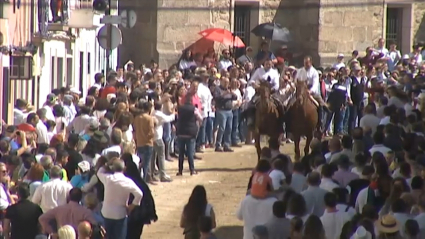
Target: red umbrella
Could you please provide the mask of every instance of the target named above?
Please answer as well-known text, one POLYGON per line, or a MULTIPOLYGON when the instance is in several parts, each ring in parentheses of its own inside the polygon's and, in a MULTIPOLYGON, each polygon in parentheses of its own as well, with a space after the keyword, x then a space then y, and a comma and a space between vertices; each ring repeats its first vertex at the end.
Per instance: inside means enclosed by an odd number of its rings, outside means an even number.
POLYGON ((221 43, 227 46, 239 48, 240 47, 245 47, 245 45, 241 39, 237 36, 235 36, 229 31, 225 29, 217 28, 212 28, 201 31, 198 34, 202 35, 205 39, 207 39, 221 43))

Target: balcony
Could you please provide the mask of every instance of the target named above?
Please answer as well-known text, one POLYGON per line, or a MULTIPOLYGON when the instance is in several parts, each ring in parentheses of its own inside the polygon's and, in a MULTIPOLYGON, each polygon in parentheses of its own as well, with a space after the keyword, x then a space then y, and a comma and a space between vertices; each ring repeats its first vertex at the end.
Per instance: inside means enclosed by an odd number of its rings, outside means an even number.
POLYGON ((72 28, 95 29, 100 25, 100 20, 101 16, 99 14, 95 14, 92 9, 92 0, 38 0, 38 18, 40 35, 46 37, 52 32, 68 32, 72 28))

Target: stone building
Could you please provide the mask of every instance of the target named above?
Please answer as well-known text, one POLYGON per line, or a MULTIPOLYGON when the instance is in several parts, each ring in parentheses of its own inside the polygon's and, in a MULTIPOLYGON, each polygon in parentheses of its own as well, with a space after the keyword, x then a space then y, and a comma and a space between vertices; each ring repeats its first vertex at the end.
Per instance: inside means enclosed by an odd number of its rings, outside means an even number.
MULTIPOLYGON (((403 0, 230 0, 121 0, 118 8, 135 10, 138 18, 135 27, 131 29, 122 29, 123 37, 123 43, 120 49, 120 65, 130 59, 137 64, 148 63, 152 59, 158 61, 161 67, 167 67, 179 60, 180 52, 201 37, 196 33, 208 28, 217 27, 229 29, 242 38, 245 44, 258 48, 261 39, 250 33, 251 29, 260 23, 269 22, 276 22, 288 28, 292 32, 293 42, 289 44, 290 50, 301 55, 309 55, 313 56, 315 63, 325 65, 334 61, 337 54, 342 53, 349 55, 356 48, 362 55, 367 46, 374 46, 380 37, 398 42, 400 50, 405 53, 409 52, 413 43, 420 40, 425 41, 425 1, 403 0)), ((272 43, 275 47, 280 44, 272 43)))

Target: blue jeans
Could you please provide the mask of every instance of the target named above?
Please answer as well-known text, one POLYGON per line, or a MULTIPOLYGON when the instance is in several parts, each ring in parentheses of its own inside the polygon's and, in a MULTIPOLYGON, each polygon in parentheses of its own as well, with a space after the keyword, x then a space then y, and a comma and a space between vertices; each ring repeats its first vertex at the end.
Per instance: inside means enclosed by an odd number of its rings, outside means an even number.
POLYGON ((242 120, 239 125, 239 134, 240 140, 241 142, 245 142, 247 137, 248 131, 247 121, 246 120, 242 120))
POLYGON ((231 137, 233 122, 233 114, 231 110, 220 110, 216 111, 216 124, 218 125, 218 129, 216 141, 216 148, 221 147, 222 143, 224 147, 230 147, 231 141, 231 137))
POLYGON ((350 107, 347 106, 345 110, 345 113, 342 120, 343 122, 343 131, 348 133, 349 123, 350 111, 350 107))
POLYGON ((206 123, 207 117, 204 117, 201 125, 200 125, 196 141, 196 147, 201 147, 199 146, 205 145, 205 141, 206 129, 206 123))
POLYGON ((205 121, 205 140, 204 142, 209 144, 213 144, 214 141, 213 136, 214 118, 210 117, 208 117, 204 119, 205 121))
POLYGON ((194 171, 194 160, 195 146, 196 142, 195 138, 183 137, 178 137, 179 158, 178 169, 180 173, 183 171, 183 166, 185 154, 188 157, 189 169, 191 172, 194 171))
POLYGON ((355 105, 349 106, 350 110, 349 121, 349 134, 357 125, 358 127, 361 117, 362 119, 363 114, 363 110, 364 106, 363 102, 362 102, 357 105, 355 105))
POLYGON ((125 239, 127 236, 127 222, 128 220, 126 216, 125 218, 121 219, 110 219, 106 218, 104 219, 105 223, 105 228, 108 238, 121 238, 125 239))
POLYGON ((347 108, 341 109, 339 113, 340 114, 338 119, 336 122, 334 118, 334 120, 335 128, 338 133, 343 133, 344 131, 344 121, 343 121, 347 110, 346 109, 347 108))
POLYGON ((232 124, 231 139, 231 143, 233 144, 237 144, 240 142, 239 131, 240 110, 238 109, 236 109, 232 111, 233 115, 232 124))
POLYGON ((336 109, 335 111, 327 113, 326 116, 326 120, 325 129, 329 130, 328 129, 331 127, 330 125, 333 117, 333 134, 335 135, 339 133, 341 133, 342 118, 341 118, 343 114, 342 114, 340 109, 336 109))
POLYGON ((142 163, 143 177, 144 180, 151 179, 147 177, 150 172, 150 165, 153 152, 153 147, 151 146, 140 146, 142 147, 137 147, 137 151, 138 155, 140 158, 142 163))
POLYGON ((163 126, 163 137, 162 137, 164 141, 164 143, 170 142, 171 140, 171 132, 172 130, 171 123, 164 123, 163 126))

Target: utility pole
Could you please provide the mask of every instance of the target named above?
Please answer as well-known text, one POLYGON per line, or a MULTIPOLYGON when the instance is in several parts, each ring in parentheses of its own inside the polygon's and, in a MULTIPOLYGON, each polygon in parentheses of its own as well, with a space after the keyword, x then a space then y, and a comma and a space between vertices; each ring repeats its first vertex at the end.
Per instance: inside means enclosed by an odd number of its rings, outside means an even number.
MULTIPOLYGON (((110 58, 112 50, 111 51, 112 33, 111 35, 112 28, 112 24, 108 24, 107 27, 107 33, 108 31, 107 38, 107 44, 108 46, 106 50, 106 68, 105 73, 107 74, 110 67, 110 58)), ((110 0, 108 0, 108 8, 106 9, 105 14, 106 16, 110 16, 111 14, 112 1, 110 0)))

